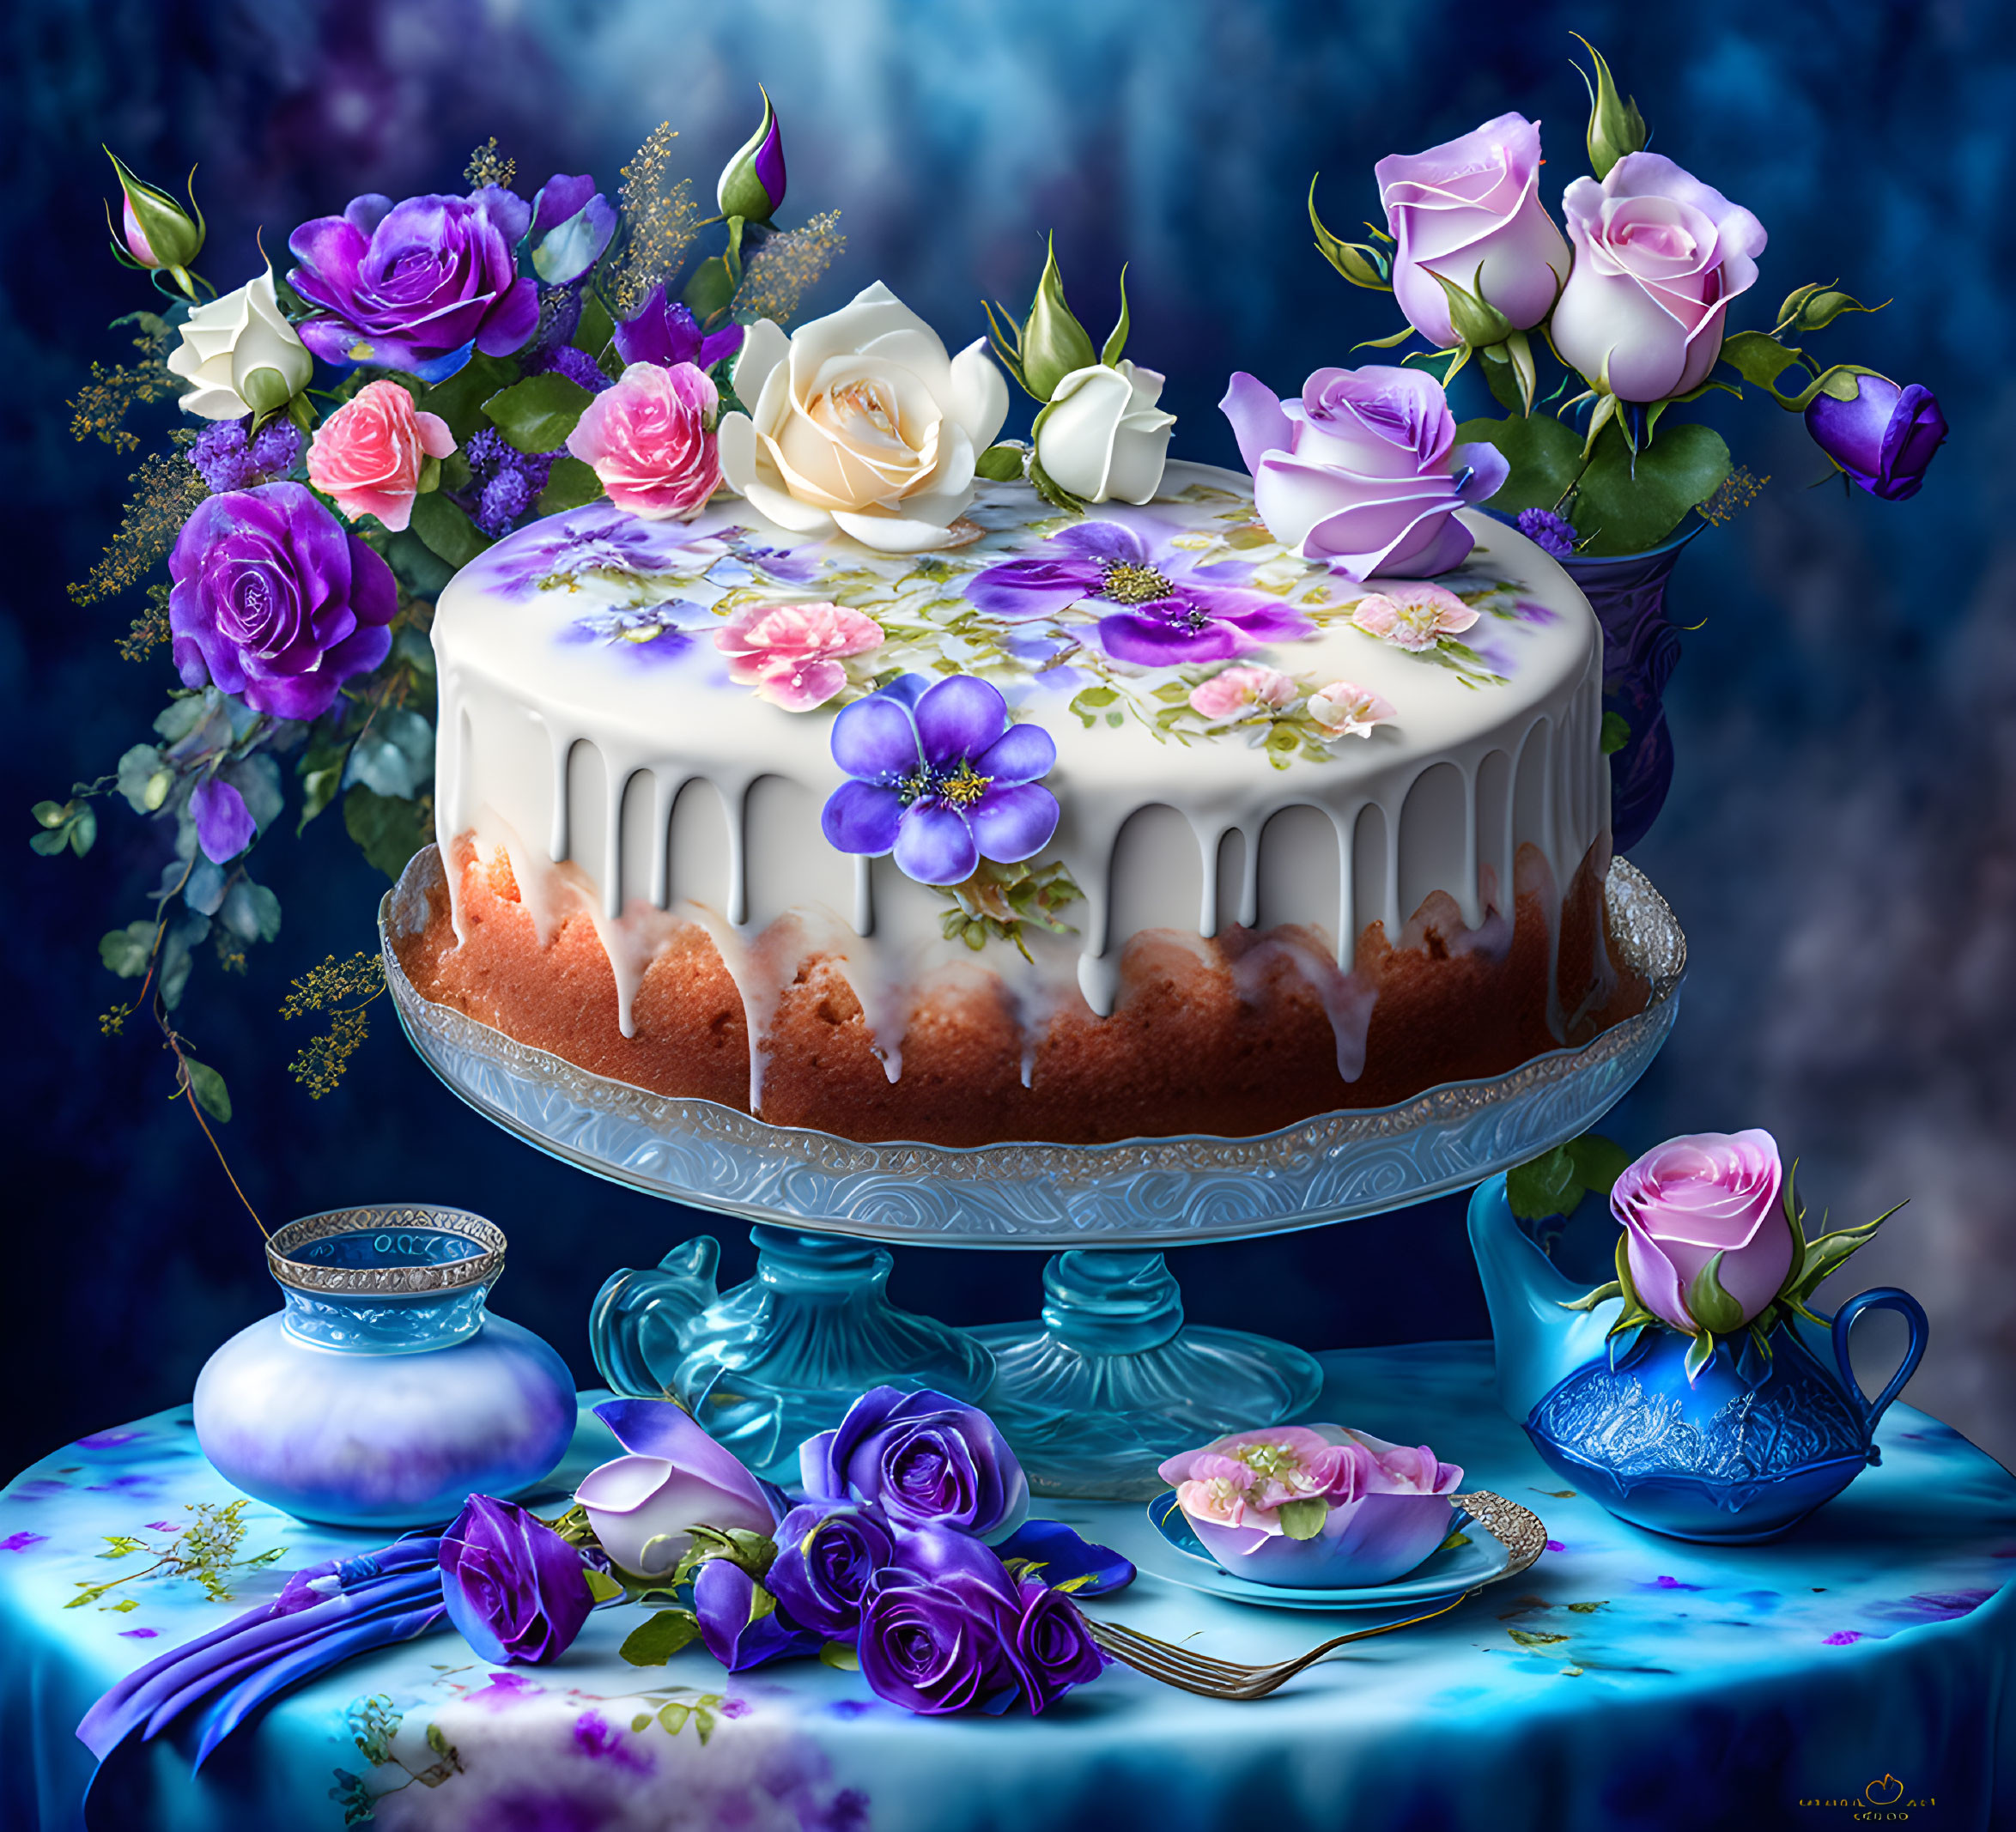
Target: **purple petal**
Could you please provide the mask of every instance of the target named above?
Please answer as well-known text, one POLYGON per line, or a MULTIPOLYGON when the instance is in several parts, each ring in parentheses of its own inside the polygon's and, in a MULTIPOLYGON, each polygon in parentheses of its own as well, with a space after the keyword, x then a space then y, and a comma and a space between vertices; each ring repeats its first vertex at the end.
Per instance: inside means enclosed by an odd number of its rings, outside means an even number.
POLYGON ((1299 640, 1313 634, 1314 625, 1278 598, 1236 587, 1202 585, 1194 575, 1182 583, 1181 598, 1187 606, 1199 610, 1215 621, 1234 625, 1258 641, 1299 640))
POLYGON ((971 876, 979 864, 980 851, 966 816, 942 805, 919 803, 904 812, 894 849, 895 862, 904 873, 916 881, 931 885, 956 885, 971 876))
POLYGON ((1257 645, 1257 639, 1248 638, 1236 624, 1213 620, 1196 632, 1165 619, 1130 611, 1103 617, 1097 626, 1097 638, 1108 654, 1114 658, 1153 666, 1173 665, 1231 658, 1257 645))
POLYGON ((731 324, 702 339, 695 361, 699 367, 708 369, 740 350, 745 337, 745 327, 738 324, 731 324))
POLYGON ((963 595, 981 610, 998 617, 1023 621, 1049 617, 1096 591, 1101 578, 1100 567, 1084 559, 1063 555, 1045 555, 1040 558, 1019 559, 983 570, 968 580, 963 595))
POLYGON ((886 782, 916 771, 921 757, 916 726, 908 703, 884 690, 844 707, 835 721, 829 744, 834 760, 847 775, 869 782, 886 782))
POLYGON ((769 201, 771 215, 780 207, 786 196, 786 167, 781 149, 780 125, 773 115, 769 131, 756 153, 754 163, 756 174, 769 201))
POLYGON ((1503 485, 1509 473, 1509 462, 1497 447, 1484 441, 1454 447, 1449 460, 1457 473, 1468 467, 1472 474, 1458 493, 1466 504, 1475 505, 1488 501, 1503 485))
POLYGON ((822 815, 822 830, 829 843, 841 852, 857 855, 882 856, 895 847, 903 810, 901 799, 895 790, 858 780, 845 782, 828 799, 822 815))
POLYGON ((256 835, 257 828, 241 793, 229 784, 212 778, 198 785, 191 795, 190 806, 196 826, 198 843, 206 857, 217 864, 225 864, 246 849, 256 835))
POLYGON ((916 703, 914 716, 919 741, 926 758, 933 766, 945 766, 979 755, 1002 737, 1007 720, 1005 701, 997 688, 975 676, 956 676, 943 680, 929 689, 916 703))
POLYGON ((1095 519, 1072 525, 1051 538, 1047 544, 1054 550, 1083 562, 1089 561, 1102 568, 1108 564, 1151 565, 1158 559, 1139 534, 1125 525, 1110 520, 1095 519))
POLYGON ((531 232, 535 237, 549 233, 580 211, 598 191, 596 181, 591 175, 573 176, 555 173, 540 190, 534 201, 531 232))
POLYGON ((707 1649, 731 1672, 743 1671, 775 1659, 817 1653, 820 1638, 801 1629, 780 1610, 755 1619, 756 1584, 747 1573, 726 1559, 715 1558, 702 1563, 694 1580, 694 1609, 707 1649))
POLYGON ((487 355, 500 356, 513 354, 529 340, 537 327, 539 311, 537 282, 530 277, 519 277, 488 314, 475 340, 478 349, 487 355))
POLYGON ((525 237, 531 221, 531 206, 514 192, 498 185, 488 185, 470 193, 468 202, 479 206, 501 234, 507 250, 525 237))
POLYGON ((976 772, 1004 788, 1032 782, 1047 774, 1055 763, 1056 748, 1054 740, 1043 728, 1031 723, 1015 724, 994 743, 972 761, 976 772))
POLYGON ((972 836, 983 857, 1005 864, 1030 858, 1048 843, 1058 825, 1060 810, 1056 798, 1047 789, 1031 784, 989 790, 968 813, 972 836))
POLYGON ((1250 474, 1257 474, 1261 457, 1269 450, 1292 451, 1294 429, 1277 396, 1250 373, 1235 371, 1219 406, 1232 427, 1244 464, 1250 474))
POLYGON ((683 1408, 670 1400, 618 1399, 601 1403, 594 1410, 630 1453, 662 1458, 724 1491, 748 1501, 760 1513, 772 1513, 770 1501, 757 1480, 734 1455, 715 1441, 683 1408))

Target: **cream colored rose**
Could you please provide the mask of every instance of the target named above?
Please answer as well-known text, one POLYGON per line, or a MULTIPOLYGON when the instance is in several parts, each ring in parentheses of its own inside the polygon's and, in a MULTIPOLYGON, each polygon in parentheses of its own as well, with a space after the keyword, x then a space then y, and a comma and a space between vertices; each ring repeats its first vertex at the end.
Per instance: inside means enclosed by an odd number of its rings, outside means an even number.
POLYGON ((768 319, 750 326, 734 373, 734 390, 750 411, 724 416, 719 428, 719 454, 725 481, 770 521, 797 534, 842 531, 880 552, 923 552, 952 543, 950 527, 973 499, 975 458, 993 442, 1006 415, 1007 389, 980 339, 952 358, 936 333, 877 282, 838 312, 799 327, 789 338, 768 319))
POLYGON ((168 369, 193 385, 179 401, 183 410, 212 420, 236 419, 252 412, 276 412, 305 387, 313 374, 313 358, 279 308, 270 266, 259 276, 237 290, 191 312, 181 329, 181 343, 166 361, 168 369))
POLYGON ((1054 482, 1087 502, 1116 500, 1141 505, 1152 498, 1161 481, 1175 416, 1156 407, 1165 381, 1163 375, 1123 360, 1114 366, 1094 365, 1072 372, 1059 382, 1047 409, 1039 417, 1035 435, 1036 461, 1054 482))

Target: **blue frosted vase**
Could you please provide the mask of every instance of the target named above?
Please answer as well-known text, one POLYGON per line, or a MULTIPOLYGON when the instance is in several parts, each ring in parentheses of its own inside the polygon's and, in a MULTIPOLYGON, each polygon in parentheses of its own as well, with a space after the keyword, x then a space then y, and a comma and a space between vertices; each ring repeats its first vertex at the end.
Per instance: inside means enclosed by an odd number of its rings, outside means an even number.
POLYGON ((291 1222, 268 1239, 268 1267, 282 1288, 285 1307, 235 1335, 212 1356, 197 1380, 193 1418, 203 1454, 235 1488, 306 1520, 358 1528, 407 1528, 448 1520, 473 1492, 507 1497, 537 1483, 560 1462, 576 1425, 573 1380, 559 1356, 533 1332, 486 1311, 487 1295, 504 1268, 505 1237, 491 1222, 460 1210, 404 1206, 336 1210, 291 1222))

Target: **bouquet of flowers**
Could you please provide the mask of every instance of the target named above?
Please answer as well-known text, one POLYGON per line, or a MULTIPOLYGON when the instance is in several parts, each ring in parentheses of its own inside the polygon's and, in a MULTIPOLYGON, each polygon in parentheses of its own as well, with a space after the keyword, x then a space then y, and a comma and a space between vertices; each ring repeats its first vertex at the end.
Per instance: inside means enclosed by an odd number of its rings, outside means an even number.
MULTIPOLYGON (((737 403, 730 375, 749 323, 788 319, 843 246, 834 213, 780 228, 786 183, 779 124, 766 94, 758 127, 720 171, 711 216, 671 170, 673 132, 661 126, 625 168, 614 204, 590 176, 556 174, 526 198, 493 141, 471 156, 463 195, 361 196, 287 238, 291 261, 222 294, 197 272, 206 226, 191 190, 185 205, 112 160, 122 194, 112 248, 123 264, 148 275, 166 303, 127 317, 141 360, 94 373, 75 403, 75 433, 135 452, 132 409, 175 393, 185 420, 143 458, 124 525, 75 598, 88 604, 145 585, 147 604, 119 648, 134 663, 167 647, 178 680, 149 737, 129 747, 112 771, 34 809, 37 852, 85 854, 97 837, 96 801, 114 794, 160 829, 166 858, 147 913, 101 938, 102 962, 136 989, 102 1020, 111 1034, 143 1009, 159 1024, 200 1125, 230 1118, 228 1089, 177 1028, 176 1014, 206 943, 228 969, 280 932, 281 905, 252 871, 256 847, 292 805, 297 834, 340 802, 342 822, 367 858, 393 878, 431 834, 435 690, 428 633, 434 598, 454 570, 520 523, 603 498, 648 519, 692 513, 720 482, 715 425, 737 403)), ((282 1014, 327 1011, 332 1022, 291 1065, 313 1095, 328 1090, 367 1032, 364 1006, 383 984, 373 955, 302 975, 282 1014)))

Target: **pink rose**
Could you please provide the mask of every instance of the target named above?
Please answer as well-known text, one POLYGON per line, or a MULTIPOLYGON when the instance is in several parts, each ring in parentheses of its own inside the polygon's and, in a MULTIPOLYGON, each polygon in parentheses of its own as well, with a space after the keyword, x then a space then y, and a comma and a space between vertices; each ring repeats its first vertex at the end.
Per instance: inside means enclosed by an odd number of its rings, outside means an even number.
POLYGON ((1552 318, 1550 332, 1557 351, 1594 386, 1606 377, 1609 391, 1626 402, 1651 402, 1686 393, 1705 380, 1720 351, 1728 304, 1753 284, 1767 237, 1758 220, 1661 155, 1636 151, 1620 158, 1600 185, 1584 176, 1567 186, 1563 204, 1576 258, 1552 318))
POLYGON ((1455 422, 1440 383, 1414 370, 1370 364, 1353 371, 1326 367, 1309 375, 1299 401, 1284 402, 1249 373, 1235 372, 1220 407, 1233 426, 1243 460, 1254 480, 1254 507, 1272 537, 1306 560, 1323 561, 1357 580, 1379 572, 1416 578, 1448 571, 1462 562, 1474 543, 1454 511, 1495 494, 1508 474, 1507 460, 1490 444, 1454 444, 1455 422))
POLYGON ((1290 704, 1297 692, 1292 678, 1279 670, 1266 666, 1248 665, 1228 668, 1199 685, 1189 695, 1189 706, 1200 715, 1214 722, 1238 718, 1249 707, 1277 708, 1290 704))
POLYGON ((1539 200, 1536 185, 1542 157, 1538 124, 1507 112, 1463 136, 1414 155, 1388 155, 1374 167, 1388 227, 1397 241, 1392 282, 1396 302, 1415 329, 1437 346, 1449 348, 1460 341, 1451 325, 1448 298, 1435 275, 1480 296, 1522 331, 1545 317, 1570 269, 1570 248, 1539 200))
POLYGON ((1443 636, 1462 634, 1478 622, 1479 613, 1445 588, 1426 582, 1372 580, 1377 590, 1354 605, 1351 622, 1360 630, 1412 653, 1431 650, 1443 636))
POLYGON ((805 712, 823 704, 847 685, 847 674, 840 658, 876 649, 884 641, 884 632, 876 622, 859 612, 823 601, 773 606, 748 606, 736 612, 714 637, 716 647, 731 658, 730 677, 739 684, 756 687, 758 696, 792 712, 805 712))
POLYGON ((567 440, 568 452, 592 466, 615 506, 646 519, 688 519, 696 515, 721 482, 714 425, 719 392, 707 373, 693 364, 632 363, 617 381, 590 403, 567 440))
POLYGON ((1775 1139, 1763 1130, 1728 1134, 1706 1133, 1672 1138, 1644 1155, 1621 1174, 1612 1192, 1612 1212, 1626 1231, 1628 1260, 1633 1284, 1644 1305, 1666 1323, 1692 1334, 1703 1328, 1686 1301, 1689 1288, 1716 1254, 1722 1255, 1715 1279, 1741 1311, 1740 1319, 1716 1326, 1733 1330, 1752 1319, 1774 1300, 1791 1268, 1794 1243, 1779 1202, 1782 1168, 1775 1139))
POLYGON ((1320 688, 1311 695, 1309 704, 1309 715, 1328 739, 1349 737, 1369 737, 1373 728, 1397 716, 1397 709, 1380 695, 1341 679, 1320 688))
POLYGON ((425 458, 445 458, 458 448, 446 421, 434 414, 416 411, 410 392, 397 383, 382 380, 371 383, 322 422, 314 434, 307 458, 310 481, 352 521, 367 513, 374 514, 389 531, 407 529, 425 458))

